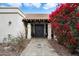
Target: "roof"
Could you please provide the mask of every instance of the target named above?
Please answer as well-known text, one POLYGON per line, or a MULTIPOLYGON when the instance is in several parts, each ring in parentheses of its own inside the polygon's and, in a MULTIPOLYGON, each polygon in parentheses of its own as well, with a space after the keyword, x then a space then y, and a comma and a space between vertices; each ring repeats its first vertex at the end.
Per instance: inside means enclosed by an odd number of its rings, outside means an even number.
POLYGON ((26 19, 48 19, 48 14, 25 14, 26 19))
POLYGON ((30 19, 28 20, 33 19, 35 20, 40 19, 45 20, 43 19, 48 19, 48 14, 34 14, 28 13, 30 14, 24 14, 19 8, 15 7, 0 7, 0 13, 17 13, 24 17, 24 19, 30 19))

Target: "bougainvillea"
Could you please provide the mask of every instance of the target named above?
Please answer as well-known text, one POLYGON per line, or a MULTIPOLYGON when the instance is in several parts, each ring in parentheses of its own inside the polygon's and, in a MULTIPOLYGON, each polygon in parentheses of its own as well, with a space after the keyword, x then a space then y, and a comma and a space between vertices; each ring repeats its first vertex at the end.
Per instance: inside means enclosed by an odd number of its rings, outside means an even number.
POLYGON ((60 24, 56 22, 55 21, 52 25, 53 28, 59 28, 60 26, 60 24))
POLYGON ((74 38, 73 37, 72 32, 70 31, 69 30, 66 34, 68 39, 74 38))
POLYGON ((76 11, 79 5, 79 3, 65 3, 65 4, 61 4, 55 11, 51 12, 51 15, 49 15, 50 19, 49 21, 51 22, 52 26, 53 29, 56 29, 54 31, 56 33, 57 36, 57 38, 59 42, 62 43, 64 46, 68 48, 74 48, 74 46, 77 46, 77 41, 76 41, 77 39, 74 37, 74 34, 73 34, 75 31, 74 30, 77 29, 78 32, 79 32, 79 22, 76 21, 77 18, 79 17, 79 12, 76 11), (74 23, 75 20, 77 23, 74 23), (73 26, 72 26, 72 23, 73 23, 73 26), (74 21, 72 19, 74 19, 74 21), (73 17, 73 16, 75 16, 73 17), (77 17, 77 18, 76 17, 77 17), (51 20, 51 21, 50 20, 51 20), (57 30, 56 30, 57 29, 57 30))
POLYGON ((79 17, 79 12, 75 15, 78 17, 79 17))
POLYGON ((78 32, 79 30, 79 21, 77 24, 76 22, 76 28, 78 32))
POLYGON ((68 24, 64 24, 63 27, 64 30, 69 31, 70 31, 70 28, 68 24))
POLYGON ((67 15, 63 16, 63 19, 66 21, 70 20, 69 19, 69 17, 70 16, 67 15))
POLYGON ((73 38, 71 39, 69 39, 70 44, 75 45, 77 44, 77 41, 73 38))

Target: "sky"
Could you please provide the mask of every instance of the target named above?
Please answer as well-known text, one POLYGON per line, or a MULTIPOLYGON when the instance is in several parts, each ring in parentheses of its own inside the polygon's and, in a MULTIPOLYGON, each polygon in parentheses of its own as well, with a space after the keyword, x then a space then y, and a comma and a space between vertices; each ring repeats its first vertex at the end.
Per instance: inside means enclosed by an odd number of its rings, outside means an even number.
POLYGON ((17 7, 24 13, 35 13, 44 14, 48 14, 55 10, 57 8, 58 4, 59 3, 0 3, 0 7, 17 7))

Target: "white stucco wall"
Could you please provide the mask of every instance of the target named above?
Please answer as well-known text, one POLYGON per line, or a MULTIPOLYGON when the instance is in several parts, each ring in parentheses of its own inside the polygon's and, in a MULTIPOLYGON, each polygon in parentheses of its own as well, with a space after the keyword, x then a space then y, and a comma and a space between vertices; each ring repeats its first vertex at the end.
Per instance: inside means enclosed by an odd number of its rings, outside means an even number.
MULTIPOLYGON (((0 43, 1 41, 2 43, 4 38, 8 38, 8 34, 13 35, 11 36, 17 37, 20 33, 25 34, 25 30, 24 25, 22 21, 22 20, 24 17, 17 13, 12 13, 14 14, 10 13, 3 13, 5 12, 2 13, 1 11, 0 16, 0 43), (11 21, 11 25, 9 25, 9 21, 11 21)), ((11 12, 12 12, 12 11, 11 10, 11 12)))
POLYGON ((0 7, 0 13, 11 13, 9 12, 13 13, 17 13, 23 17, 25 18, 25 17, 22 11, 16 7, 0 7))

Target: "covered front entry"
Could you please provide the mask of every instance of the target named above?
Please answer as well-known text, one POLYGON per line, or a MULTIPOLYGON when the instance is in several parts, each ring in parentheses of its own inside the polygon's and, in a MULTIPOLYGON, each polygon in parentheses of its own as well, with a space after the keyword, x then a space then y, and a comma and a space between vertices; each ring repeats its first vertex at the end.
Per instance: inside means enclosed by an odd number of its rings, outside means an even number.
POLYGON ((26 33, 26 37, 27 39, 36 38, 46 38, 51 39, 52 38, 51 35, 51 23, 49 23, 47 19, 23 19, 23 20, 25 27, 26 33))
POLYGON ((47 33, 48 28, 47 30, 47 24, 45 23, 32 23, 31 26, 32 24, 31 29, 32 29, 31 36, 37 38, 42 38, 46 37, 47 33))
POLYGON ((35 24, 35 37, 44 37, 44 24, 35 24))

